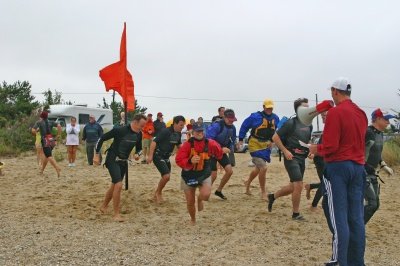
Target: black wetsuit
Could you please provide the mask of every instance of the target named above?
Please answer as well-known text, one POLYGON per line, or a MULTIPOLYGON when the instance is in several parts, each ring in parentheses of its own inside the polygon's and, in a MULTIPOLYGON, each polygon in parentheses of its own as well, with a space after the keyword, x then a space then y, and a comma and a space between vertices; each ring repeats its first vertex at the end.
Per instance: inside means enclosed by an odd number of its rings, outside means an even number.
POLYGON ((109 171, 112 179, 112 183, 117 183, 122 181, 124 177, 127 170, 127 163, 130 154, 134 147, 136 147, 135 154, 139 153, 142 148, 141 144, 142 134, 140 130, 140 132, 136 132, 131 129, 131 125, 115 128, 101 136, 98 142, 97 142, 95 150, 98 155, 105 140, 113 139, 113 142, 107 152, 106 160, 105 165, 109 171))
POLYGON ((171 155, 175 147, 181 145, 181 132, 175 132, 172 125, 171 127, 161 129, 158 135, 154 137, 153 141, 156 143, 156 146, 153 157, 153 162, 162 176, 171 172, 171 166, 169 158, 171 155))
POLYGON ((378 180, 378 175, 376 174, 376 170, 381 162, 382 161, 383 139, 383 133, 372 126, 369 126, 367 130, 366 137, 366 162, 365 167, 367 174, 367 185, 365 190, 364 195, 366 201, 366 205, 364 207, 364 220, 365 224, 367 223, 378 209, 380 204, 379 199, 380 190, 380 186, 378 180))
MULTIPOLYGON (((323 175, 325 165, 323 157, 321 156, 316 155, 313 160, 316 167, 317 173, 320 180, 320 183, 316 183, 310 184, 310 189, 317 189, 316 193, 312 202, 312 207, 317 207, 318 203, 322 197, 323 195, 322 190, 323 192, 323 188, 321 186, 323 175)), ((322 142, 322 133, 318 139, 319 140, 315 140, 316 143, 314 144, 321 144, 322 142)))
POLYGON ((311 137, 312 127, 304 125, 299 121, 297 117, 295 117, 288 120, 277 132, 278 135, 281 139, 285 139, 284 144, 287 149, 293 154, 293 160, 288 160, 284 157, 284 164, 289 176, 291 182, 302 181, 305 169, 305 160, 308 155, 310 149, 303 147, 299 144, 299 140, 305 143, 309 143, 311 137))
MULTIPOLYGON (((57 126, 58 125, 54 122, 50 121, 47 119, 43 119, 45 120, 41 120, 37 121, 34 127, 35 129, 39 129, 41 136, 41 142, 43 150, 43 152, 46 158, 52 157, 52 150, 54 146, 49 145, 49 141, 46 141, 46 136, 50 136, 53 127, 57 126)), ((52 138, 54 137, 49 137, 52 138)))

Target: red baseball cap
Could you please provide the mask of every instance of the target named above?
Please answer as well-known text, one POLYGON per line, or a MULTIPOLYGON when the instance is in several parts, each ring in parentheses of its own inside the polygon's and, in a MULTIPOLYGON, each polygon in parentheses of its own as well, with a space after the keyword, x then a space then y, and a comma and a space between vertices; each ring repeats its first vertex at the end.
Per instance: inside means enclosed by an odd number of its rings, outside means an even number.
POLYGON ((158 112, 157 115, 157 117, 162 117, 164 115, 160 112, 158 112))

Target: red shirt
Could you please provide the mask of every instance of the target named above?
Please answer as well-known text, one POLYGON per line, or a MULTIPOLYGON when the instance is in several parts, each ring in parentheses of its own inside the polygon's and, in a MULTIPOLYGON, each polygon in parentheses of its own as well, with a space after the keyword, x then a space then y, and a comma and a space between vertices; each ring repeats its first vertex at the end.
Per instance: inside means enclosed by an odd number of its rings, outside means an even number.
MULTIPOLYGON (((175 160, 177 165, 182 168, 186 170, 190 170, 194 167, 193 166, 189 160, 191 156, 191 146, 190 141, 185 141, 179 149, 176 156, 175 160)), ((210 157, 212 156, 218 159, 218 160, 222 159, 223 153, 221 146, 215 141, 211 139, 208 139, 208 153, 210 157)), ((194 148, 196 152, 200 153, 204 151, 205 141, 204 139, 200 141, 195 139, 194 142, 194 148)))
POLYGON ((325 162, 336 162, 349 160, 359 164, 365 164, 365 136, 368 124, 368 120, 365 113, 355 104, 350 99, 342 102, 328 112, 324 129, 322 144, 318 144, 318 154, 324 157, 325 162))

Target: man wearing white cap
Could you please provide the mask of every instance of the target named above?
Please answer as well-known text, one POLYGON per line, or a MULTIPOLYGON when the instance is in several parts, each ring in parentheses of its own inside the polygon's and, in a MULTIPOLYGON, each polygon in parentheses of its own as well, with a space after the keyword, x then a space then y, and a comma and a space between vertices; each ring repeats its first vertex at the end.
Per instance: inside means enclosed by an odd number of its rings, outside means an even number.
POLYGON ((379 208, 379 196, 380 188, 378 180, 380 169, 385 170, 389 175, 393 175, 393 170, 387 166, 385 162, 382 160, 383 140, 383 131, 389 126, 389 119, 396 117, 389 114, 385 114, 379 109, 374 110, 371 116, 372 124, 368 127, 366 135, 366 150, 365 167, 367 174, 367 185, 365 191, 365 196, 366 204, 364 208, 364 217, 365 225, 379 208))
POLYGON ((350 99, 352 87, 348 79, 342 77, 335 80, 330 89, 332 97, 336 106, 329 110, 323 133, 324 138, 322 144, 311 144, 310 152, 324 157, 325 163, 325 171, 323 179, 325 193, 324 197, 328 204, 324 205, 324 211, 327 218, 329 228, 333 234, 332 245, 332 259, 325 265, 338 265, 342 266, 353 265, 364 265, 365 241, 364 210, 363 202, 364 198, 365 174, 364 166, 365 160, 365 137, 368 124, 368 120, 364 112, 350 99))

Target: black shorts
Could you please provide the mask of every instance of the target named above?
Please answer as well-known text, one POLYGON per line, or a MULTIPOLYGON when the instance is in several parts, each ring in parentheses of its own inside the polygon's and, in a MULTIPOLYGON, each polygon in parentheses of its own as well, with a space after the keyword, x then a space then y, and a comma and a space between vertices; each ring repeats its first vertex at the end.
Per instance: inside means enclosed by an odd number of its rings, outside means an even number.
POLYGON ((46 158, 52 157, 52 148, 50 147, 43 147, 43 152, 46 158))
POLYGON ((114 160, 110 160, 109 158, 107 161, 106 159, 105 165, 107 168, 110 174, 111 178, 113 184, 115 184, 122 181, 126 173, 127 169, 127 162, 125 161, 121 161, 117 162, 114 160))
POLYGON ((170 173, 171 171, 171 164, 169 158, 164 158, 159 155, 156 152, 153 157, 153 162, 159 172, 160 172, 161 176, 163 176, 170 173))
POLYGON ((212 171, 217 171, 217 161, 224 169, 227 165, 231 165, 230 160, 230 159, 227 154, 223 154, 223 157, 219 160, 218 161, 215 157, 211 157, 210 160, 210 166, 212 171))
POLYGON ((285 168, 288 173, 290 180, 290 182, 295 182, 302 181, 305 169, 305 158, 301 158, 293 157, 293 159, 291 160, 286 160, 286 158, 285 157, 284 162, 285 168))

